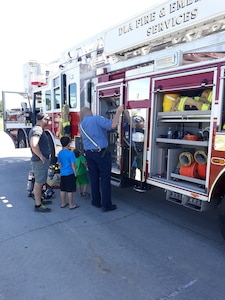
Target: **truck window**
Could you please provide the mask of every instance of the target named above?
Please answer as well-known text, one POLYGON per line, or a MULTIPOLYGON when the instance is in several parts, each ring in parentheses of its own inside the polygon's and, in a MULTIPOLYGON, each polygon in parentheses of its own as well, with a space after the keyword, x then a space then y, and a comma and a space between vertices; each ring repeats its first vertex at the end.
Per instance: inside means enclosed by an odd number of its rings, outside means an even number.
POLYGON ((45 102, 46 110, 51 110, 51 91, 49 90, 45 92, 45 102))
POLYGON ((54 108, 56 109, 60 109, 61 105, 60 106, 61 100, 60 102, 61 96, 60 88, 58 87, 59 88, 55 88, 54 91, 54 108))
POLYGON ((53 79, 53 93, 54 93, 53 95, 54 99, 53 97, 54 105, 54 109, 60 109, 61 105, 61 99, 60 82, 60 78, 58 75, 57 77, 53 79))
POLYGON ((128 101, 136 101, 145 100, 149 99, 150 89, 150 79, 148 78, 141 78, 143 79, 133 80, 128 82, 128 101))
POLYGON ((74 84, 70 84, 69 87, 69 104, 70 108, 76 108, 77 106, 77 88, 76 83, 72 83, 74 84))

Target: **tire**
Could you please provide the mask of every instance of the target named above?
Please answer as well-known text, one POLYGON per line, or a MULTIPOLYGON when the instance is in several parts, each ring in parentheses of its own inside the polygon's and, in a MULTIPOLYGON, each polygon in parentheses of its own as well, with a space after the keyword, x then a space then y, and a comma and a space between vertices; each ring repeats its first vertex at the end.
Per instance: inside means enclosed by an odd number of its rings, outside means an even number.
POLYGON ((221 233, 224 239, 225 239, 225 198, 224 196, 220 203, 218 209, 218 213, 219 225, 221 233))

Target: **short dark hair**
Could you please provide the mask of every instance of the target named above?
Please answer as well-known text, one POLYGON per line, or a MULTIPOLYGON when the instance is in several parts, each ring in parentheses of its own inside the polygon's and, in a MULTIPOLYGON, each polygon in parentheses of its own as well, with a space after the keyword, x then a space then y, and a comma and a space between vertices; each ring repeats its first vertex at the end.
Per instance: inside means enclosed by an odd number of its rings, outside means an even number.
POLYGON ((60 138, 61 145, 64 147, 66 147, 70 142, 71 141, 70 137, 66 136, 64 136, 60 138))
POLYGON ((73 151, 76 157, 78 157, 82 154, 81 153, 78 149, 74 149, 74 151, 73 151))
POLYGON ((49 120, 50 118, 48 114, 43 112, 39 112, 36 116, 36 120, 38 121, 39 120, 45 119, 49 120))

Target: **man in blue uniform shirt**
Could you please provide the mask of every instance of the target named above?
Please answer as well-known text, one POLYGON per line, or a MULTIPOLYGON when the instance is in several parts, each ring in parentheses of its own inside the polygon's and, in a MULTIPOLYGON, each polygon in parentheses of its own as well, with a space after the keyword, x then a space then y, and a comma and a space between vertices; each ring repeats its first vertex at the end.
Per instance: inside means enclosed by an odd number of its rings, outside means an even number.
POLYGON ((118 207, 114 204, 112 204, 111 197, 111 185, 110 181, 111 173, 111 158, 110 153, 107 149, 108 143, 107 132, 115 128, 118 124, 119 118, 124 109, 123 105, 118 107, 118 108, 112 120, 105 118, 101 116, 93 116, 93 115, 89 107, 83 107, 80 112, 80 117, 82 121, 80 124, 80 130, 82 137, 86 157, 89 171, 92 195, 92 205, 93 205, 99 208, 101 207, 103 211, 109 211, 114 210, 118 207))

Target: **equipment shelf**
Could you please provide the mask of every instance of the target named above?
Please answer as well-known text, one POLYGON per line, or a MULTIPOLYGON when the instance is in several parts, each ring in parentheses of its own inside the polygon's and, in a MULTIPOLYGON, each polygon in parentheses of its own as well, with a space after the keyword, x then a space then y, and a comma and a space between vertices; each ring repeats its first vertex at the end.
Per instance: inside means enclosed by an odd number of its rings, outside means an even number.
POLYGON ((177 144, 183 145, 200 146, 207 147, 208 145, 208 141, 196 141, 180 139, 176 139, 162 138, 156 138, 156 142, 160 143, 177 144))
MULTIPOLYGON (((160 178, 156 176, 151 176, 151 179, 155 181, 153 182, 158 182, 159 186, 161 182, 161 184, 168 184, 174 187, 175 188, 179 188, 188 190, 193 192, 200 193, 203 195, 205 195, 207 191, 204 185, 196 182, 192 182, 192 181, 188 179, 192 179, 190 178, 183 176, 181 176, 185 178, 183 182, 182 180, 178 181, 174 180, 174 178, 168 179, 161 177, 160 178), (186 180, 187 179, 189 180, 186 180)), ((180 175, 176 174, 174 174, 178 176, 180 175)), ((180 177, 179 179, 181 179, 180 177)), ((195 178, 191 178, 193 179, 195 178)))
POLYGON ((180 175, 175 173, 171 173, 171 178, 182 180, 183 180, 195 183, 201 185, 205 185, 206 182, 204 182, 206 181, 201 179, 189 177, 180 175))
POLYGON ((203 122, 210 121, 211 115, 211 111, 205 111, 193 110, 191 111, 187 111, 179 112, 181 111, 169 112, 158 112, 158 121, 163 122, 203 122))

